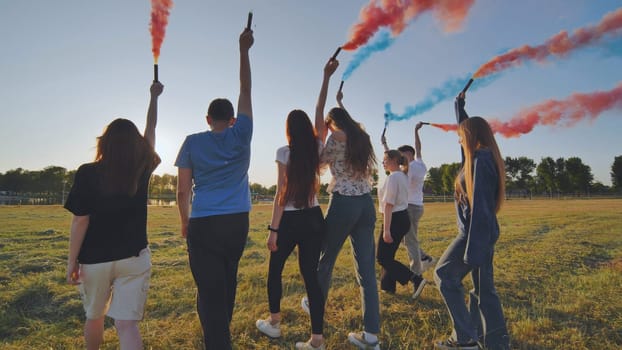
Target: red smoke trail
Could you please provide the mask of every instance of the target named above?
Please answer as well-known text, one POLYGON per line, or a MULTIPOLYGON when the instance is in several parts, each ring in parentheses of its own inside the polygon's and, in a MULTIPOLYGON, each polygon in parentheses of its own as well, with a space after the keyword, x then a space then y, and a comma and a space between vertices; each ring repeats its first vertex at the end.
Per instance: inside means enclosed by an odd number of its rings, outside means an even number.
POLYGON ((173 4, 173 0, 151 0, 152 9, 151 12, 151 17, 150 30, 152 37, 152 50, 154 58, 154 62, 157 64, 160 53, 160 48, 165 35, 165 29, 168 22, 169 11, 173 4))
MULTIPOLYGON (((563 100, 548 100, 533 106, 523 109, 508 121, 504 122, 497 119, 489 119, 488 121, 494 132, 498 133, 507 138, 517 137, 530 132, 538 125, 552 126, 571 127, 577 123, 588 118, 592 120, 597 118, 601 114, 606 111, 613 109, 618 109, 622 110, 622 81, 614 89, 607 91, 599 91, 591 93, 576 93, 563 100)), ((439 124, 431 123, 431 125, 446 131, 457 130, 456 124, 439 124)))
POLYGON ((441 129, 444 131, 448 132, 451 131, 456 131, 457 129, 457 125, 455 124, 444 124, 434 123, 430 123, 430 125, 441 129))
POLYGON ((534 47, 526 45, 513 49, 502 55, 496 56, 486 63, 481 66, 472 77, 479 78, 513 67, 521 65, 524 61, 531 60, 536 60, 541 61, 551 55, 564 56, 572 51, 597 42, 606 35, 619 31, 622 27, 622 7, 605 15, 597 26, 583 27, 576 30, 570 36, 567 31, 563 31, 551 37, 543 44, 534 47))
POLYGON ((352 27, 349 41, 341 46, 345 50, 354 50, 368 42, 381 27, 390 27, 394 36, 399 35, 404 30, 408 23, 424 12, 433 11, 434 15, 443 23, 445 31, 453 31, 457 30, 468 13, 475 0, 384 0, 380 3, 376 0, 371 0, 369 4, 362 8, 360 14, 360 22, 356 24, 352 27))
POLYGON ((518 113, 510 120, 506 122, 501 122, 497 120, 491 120, 489 122, 494 131, 508 138, 515 137, 531 132, 535 126, 539 125, 571 127, 580 121, 587 119, 595 120, 601 113, 613 109, 622 109, 622 81, 614 89, 607 91, 599 91, 591 93, 574 93, 564 100, 549 100, 522 110, 518 113))

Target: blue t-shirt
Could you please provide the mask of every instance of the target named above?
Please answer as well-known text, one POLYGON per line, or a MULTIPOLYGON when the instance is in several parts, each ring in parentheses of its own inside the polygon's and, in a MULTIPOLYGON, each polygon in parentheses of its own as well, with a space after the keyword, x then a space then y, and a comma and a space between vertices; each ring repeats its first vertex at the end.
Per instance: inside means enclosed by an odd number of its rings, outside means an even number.
POLYGON ((180 168, 188 168, 192 170, 193 184, 193 199, 190 217, 194 218, 219 215, 249 212, 251 208, 250 190, 248 180, 248 171, 250 160, 250 144, 252 136, 252 119, 245 115, 238 114, 235 124, 219 133, 207 131, 187 136, 178 154, 175 165, 180 168))

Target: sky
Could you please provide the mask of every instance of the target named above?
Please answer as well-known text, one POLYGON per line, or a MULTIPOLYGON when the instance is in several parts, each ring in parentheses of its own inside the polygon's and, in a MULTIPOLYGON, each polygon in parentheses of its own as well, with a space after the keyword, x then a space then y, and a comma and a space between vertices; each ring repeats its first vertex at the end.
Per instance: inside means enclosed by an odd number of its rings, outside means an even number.
MULTIPOLYGON (((0 173, 13 169, 39 170, 51 165, 73 169, 94 159, 96 140, 107 124, 117 117, 129 118, 143 131, 153 72, 152 44, 149 29, 151 2, 112 0, 95 2, 79 0, 45 1, 27 0, 15 1, 0 0, 0 78, 0 173)), ((212 98, 226 97, 236 105, 239 89, 239 65, 238 38, 252 9, 255 44, 250 50, 254 127, 249 182, 270 186, 276 183, 275 149, 285 144, 285 118, 292 109, 303 109, 312 118, 325 64, 336 48, 348 41, 350 28, 359 21, 359 11, 370 1, 233 0, 223 1, 177 0, 171 10, 159 60, 159 77, 165 88, 159 100, 156 150, 163 159, 155 174, 176 174, 174 163, 179 148, 186 135, 206 130, 205 114, 212 98)), ((620 0, 476 0, 457 31, 449 32, 431 13, 424 13, 408 24, 387 49, 371 55, 347 78, 343 89, 345 106, 353 117, 363 125, 372 138, 378 159, 382 159, 380 137, 384 124, 385 103, 389 102, 396 114, 426 98, 431 90, 450 80, 472 73, 491 58, 521 45, 538 45, 559 32, 597 24, 605 14, 622 7, 620 0)), ((571 94, 611 90, 622 82, 622 32, 610 40, 569 54, 508 69, 487 84, 467 93, 467 110, 472 115, 508 120, 522 109, 550 99, 564 99, 571 94)), ((503 157, 528 157, 539 163, 542 157, 578 157, 591 167, 595 180, 611 186, 610 171, 615 157, 622 154, 622 111, 619 107, 569 127, 538 126, 531 132, 515 139, 496 135, 503 157)), ((427 125, 421 131, 423 161, 431 168, 461 160, 457 135, 427 125)), ((452 98, 409 120, 389 122, 386 135, 390 146, 413 144, 415 122, 451 123, 455 121, 452 98)), ((343 50, 338 57, 340 65, 331 82, 326 110, 336 105, 335 96, 343 73, 356 52, 343 50)))

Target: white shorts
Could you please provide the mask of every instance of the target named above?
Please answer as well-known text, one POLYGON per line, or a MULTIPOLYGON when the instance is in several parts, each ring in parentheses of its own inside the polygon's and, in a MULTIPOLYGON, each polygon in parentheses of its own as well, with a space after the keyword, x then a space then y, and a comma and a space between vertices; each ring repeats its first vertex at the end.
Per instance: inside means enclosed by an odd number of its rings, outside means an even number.
POLYGON ((107 315, 116 320, 142 320, 150 281, 151 271, 151 257, 149 247, 140 251, 139 256, 108 262, 93 264, 82 264, 80 268, 81 283, 79 287, 87 319, 97 319, 107 315))

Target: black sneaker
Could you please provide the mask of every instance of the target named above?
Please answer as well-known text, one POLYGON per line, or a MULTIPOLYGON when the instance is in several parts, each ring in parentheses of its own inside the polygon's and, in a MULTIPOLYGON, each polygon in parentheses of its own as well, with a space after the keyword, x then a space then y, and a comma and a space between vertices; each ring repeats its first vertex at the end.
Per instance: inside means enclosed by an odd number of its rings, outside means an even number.
POLYGON ((479 348, 478 343, 474 341, 467 343, 459 343, 451 339, 446 340, 438 342, 435 343, 435 347, 439 349, 450 350, 478 350, 479 348))
POLYGON ((418 298, 425 286, 427 282, 421 275, 414 275, 413 280, 412 278, 414 292, 412 296, 413 300, 414 299, 418 298))

